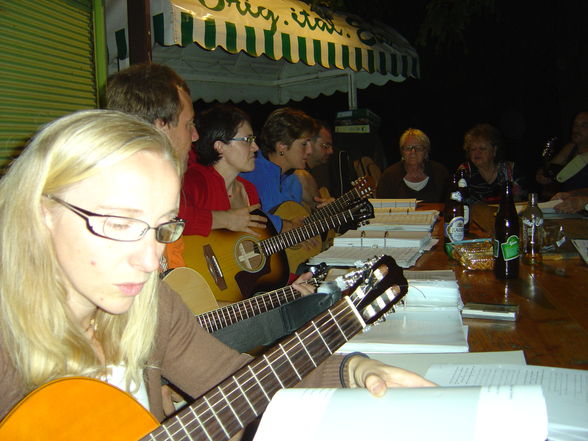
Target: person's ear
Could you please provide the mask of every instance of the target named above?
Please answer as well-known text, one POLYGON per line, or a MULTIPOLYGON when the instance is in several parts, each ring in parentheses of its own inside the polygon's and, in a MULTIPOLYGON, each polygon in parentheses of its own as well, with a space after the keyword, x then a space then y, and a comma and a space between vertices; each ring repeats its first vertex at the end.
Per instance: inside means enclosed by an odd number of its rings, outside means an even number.
POLYGON ((154 126, 158 129, 162 131, 167 134, 168 134, 169 130, 169 124, 165 123, 161 118, 157 118, 154 123, 154 126))
POLYGON ((43 222, 50 231, 53 229, 54 223, 54 214, 52 210, 48 207, 46 201, 42 201, 40 205, 41 214, 43 222))
POLYGON ((213 147, 216 152, 220 155, 222 156, 222 155, 224 151, 225 144, 222 141, 218 140, 214 142, 213 147))

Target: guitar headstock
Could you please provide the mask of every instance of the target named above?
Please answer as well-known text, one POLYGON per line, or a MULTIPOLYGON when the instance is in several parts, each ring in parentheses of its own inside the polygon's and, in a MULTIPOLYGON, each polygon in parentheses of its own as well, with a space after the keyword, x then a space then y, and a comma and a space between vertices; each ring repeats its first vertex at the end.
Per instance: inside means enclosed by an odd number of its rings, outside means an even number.
POLYGON ((357 194, 361 198, 366 198, 373 197, 375 193, 375 183, 372 177, 366 175, 359 178, 352 182, 353 187, 357 194))
POLYGON ((317 283, 317 284, 321 282, 325 279, 329 269, 328 265, 324 262, 321 263, 310 268, 311 273, 312 271, 314 282, 317 283))
POLYGON ((369 200, 365 199, 358 204, 352 208, 350 210, 353 216, 355 222, 359 223, 375 217, 374 208, 369 200))
POLYGON ((408 290, 408 283, 403 274, 403 270, 397 265, 393 258, 387 255, 383 255, 365 262, 361 277, 356 284, 352 287, 352 291, 349 296, 365 323, 370 324, 378 320, 405 296, 408 290))

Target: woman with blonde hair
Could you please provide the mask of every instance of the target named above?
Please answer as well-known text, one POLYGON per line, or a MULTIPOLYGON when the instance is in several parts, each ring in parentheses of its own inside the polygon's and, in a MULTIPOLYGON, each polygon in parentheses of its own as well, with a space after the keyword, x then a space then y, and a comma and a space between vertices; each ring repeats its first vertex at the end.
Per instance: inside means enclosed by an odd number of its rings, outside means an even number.
MULTIPOLYGON (((252 359, 230 349, 201 328, 179 296, 158 280, 159 264, 165 245, 179 239, 185 223, 177 217, 180 186, 180 167, 166 136, 144 121, 115 111, 92 110, 67 115, 44 127, 31 141, 0 183, 0 419, 28 393, 51 380, 64 377, 81 376, 100 379, 127 391, 159 420, 164 418, 161 384, 164 378, 191 397, 200 396, 252 359)), ((357 356, 346 359, 335 356, 323 363, 305 385, 337 386, 342 378, 361 386, 369 379, 371 392, 381 393, 388 384, 430 385, 417 375, 357 356)), ((109 401, 96 403, 106 409, 109 401)))
POLYGON ((399 142, 401 161, 390 166, 384 171, 378 183, 377 198, 413 198, 427 202, 444 202, 449 176, 447 169, 441 164, 429 159, 431 144, 428 136, 419 129, 409 128, 401 136, 399 142))

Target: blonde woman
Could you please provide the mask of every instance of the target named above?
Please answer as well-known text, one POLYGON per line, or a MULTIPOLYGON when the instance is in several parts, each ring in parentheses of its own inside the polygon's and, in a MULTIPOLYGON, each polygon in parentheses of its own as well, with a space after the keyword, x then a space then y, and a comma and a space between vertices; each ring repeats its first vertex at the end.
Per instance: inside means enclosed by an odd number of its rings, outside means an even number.
POLYGON ((401 135, 399 142, 401 161, 390 166, 384 171, 378 183, 377 198, 414 198, 427 202, 444 202, 449 176, 447 169, 441 164, 429 159, 431 144, 428 136, 419 129, 410 128, 401 135))
MULTIPOLYGON (((162 376, 187 394, 198 397, 252 359, 228 348, 202 329, 177 294, 159 284, 158 269, 165 244, 177 240, 183 231, 183 221, 177 217, 180 185, 180 167, 166 136, 145 122, 119 112, 94 110, 76 113, 57 120, 42 129, 12 166, 0 184, 0 419, 29 392, 52 379, 73 376, 97 377, 127 391, 161 421, 164 417, 161 388, 162 376)), ((382 388, 393 383, 428 384, 418 376, 359 357, 352 357, 344 367, 351 384, 370 382, 370 391, 382 393, 382 388)), ((314 384, 337 386, 341 357, 332 357, 320 366, 314 384)))

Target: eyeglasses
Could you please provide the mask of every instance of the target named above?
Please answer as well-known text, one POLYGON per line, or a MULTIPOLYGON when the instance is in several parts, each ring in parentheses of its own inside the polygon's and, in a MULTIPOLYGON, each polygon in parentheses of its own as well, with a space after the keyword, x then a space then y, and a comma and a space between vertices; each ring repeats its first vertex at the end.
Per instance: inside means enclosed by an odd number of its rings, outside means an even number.
POLYGON ((86 224, 89 231, 97 236, 117 241, 126 242, 138 241, 151 229, 155 230, 156 240, 161 243, 171 243, 177 241, 183 233, 185 221, 179 218, 177 218, 154 227, 141 220, 133 218, 110 215, 105 215, 97 214, 68 203, 53 195, 45 195, 50 199, 58 203, 86 220, 86 224))
POLYGON ((229 141, 243 141, 247 142, 248 145, 252 145, 255 141, 256 140, 256 136, 254 135, 248 135, 250 136, 242 137, 238 137, 230 139, 229 141))
POLYGON ((331 150, 333 149, 333 145, 330 143, 321 143, 320 146, 322 149, 327 150, 331 150))
POLYGON ((420 145, 407 145, 409 146, 404 146, 403 145, 402 150, 406 152, 411 151, 411 150, 419 153, 425 151, 426 149, 424 146, 420 145))

